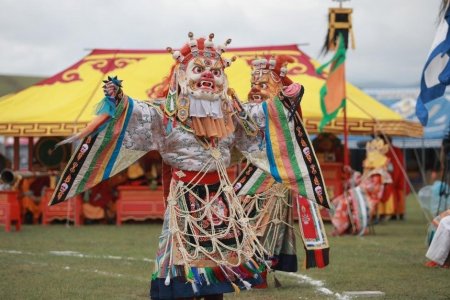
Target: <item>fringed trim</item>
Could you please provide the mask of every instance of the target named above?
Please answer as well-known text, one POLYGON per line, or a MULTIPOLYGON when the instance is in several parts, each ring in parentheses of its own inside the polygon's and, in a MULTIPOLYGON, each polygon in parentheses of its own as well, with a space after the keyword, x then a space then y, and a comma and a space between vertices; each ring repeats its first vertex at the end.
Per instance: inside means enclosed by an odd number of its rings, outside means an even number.
POLYGON ((214 119, 211 117, 192 117, 192 127, 196 135, 202 137, 209 137, 224 138, 233 133, 235 128, 230 116, 229 121, 222 118, 214 119))
MULTIPOLYGON (((194 290, 198 289, 198 286, 212 285, 225 282, 229 282, 237 293, 242 289, 249 289, 253 286, 249 281, 255 282, 256 279, 260 284, 265 279, 261 276, 261 272, 265 271, 265 265, 258 265, 253 259, 236 267, 227 267, 221 266, 200 268, 184 266, 176 266, 171 272, 167 272, 167 276, 171 273, 176 276, 181 276, 187 283, 191 283, 194 290)), ((158 280, 160 274, 157 270, 151 277, 152 281, 158 280)))
POLYGON ((309 250, 305 249, 306 253, 305 262, 305 268, 307 269, 316 267, 318 268, 322 268, 326 267, 329 263, 329 248, 323 248, 325 249, 321 249, 309 250))

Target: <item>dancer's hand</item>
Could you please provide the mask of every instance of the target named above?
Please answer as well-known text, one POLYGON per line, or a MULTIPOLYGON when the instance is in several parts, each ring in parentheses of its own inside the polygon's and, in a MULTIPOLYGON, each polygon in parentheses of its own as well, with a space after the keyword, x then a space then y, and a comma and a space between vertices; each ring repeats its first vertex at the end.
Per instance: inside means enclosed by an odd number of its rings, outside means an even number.
POLYGON ((288 98, 292 101, 299 95, 302 87, 301 85, 297 83, 293 83, 288 86, 283 87, 282 92, 283 96, 284 96, 288 98))
POLYGON ((293 84, 283 88, 281 93, 284 97, 288 98, 291 103, 291 106, 289 110, 289 120, 290 122, 293 118, 297 109, 300 105, 304 92, 304 87, 301 85, 297 83, 293 83, 293 84))

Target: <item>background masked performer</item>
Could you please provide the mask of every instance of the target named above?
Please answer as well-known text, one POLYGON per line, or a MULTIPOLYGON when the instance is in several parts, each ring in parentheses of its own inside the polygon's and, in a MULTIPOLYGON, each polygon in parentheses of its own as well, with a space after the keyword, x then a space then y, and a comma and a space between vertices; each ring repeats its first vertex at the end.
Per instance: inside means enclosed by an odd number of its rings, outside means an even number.
POLYGON ((388 171, 389 159, 386 154, 389 149, 389 145, 385 144, 383 140, 378 137, 366 144, 366 157, 363 163, 364 170, 362 175, 358 172, 354 172, 349 180, 350 182, 350 188, 343 194, 333 199, 333 203, 335 206, 335 211, 331 220, 335 229, 332 234, 337 235, 349 234, 362 235, 368 233, 369 227, 375 220, 377 216, 378 206, 381 203, 386 185, 392 183, 392 179, 388 171))
MULTIPOLYGON (((317 205, 310 202, 305 199, 297 199, 298 194, 289 191, 286 186, 269 179, 273 184, 262 193, 245 197, 244 206, 247 214, 252 221, 251 223, 265 248, 270 254, 272 261, 272 269, 281 271, 294 272, 298 271, 293 216, 293 203, 297 203, 300 231, 306 252, 305 263, 305 268, 318 267, 325 267, 329 261, 329 248, 323 223, 317 205)), ((253 103, 261 103, 265 101, 271 101, 277 97, 283 97, 283 89, 287 87, 293 83, 287 75, 287 64, 295 61, 292 57, 283 55, 275 57, 262 57, 255 59, 252 63, 251 89, 248 95, 248 102, 253 103)), ((265 136, 265 128, 261 128, 257 136, 260 145, 264 144, 265 136)))

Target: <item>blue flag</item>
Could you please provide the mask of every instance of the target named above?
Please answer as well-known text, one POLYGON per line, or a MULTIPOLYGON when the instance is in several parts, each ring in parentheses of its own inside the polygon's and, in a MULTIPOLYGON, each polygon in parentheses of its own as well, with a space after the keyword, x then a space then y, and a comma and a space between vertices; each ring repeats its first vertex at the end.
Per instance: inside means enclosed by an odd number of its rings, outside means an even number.
POLYGON ((416 103, 416 115, 424 127, 428 120, 428 111, 425 104, 443 95, 445 91, 446 86, 450 84, 450 34, 449 30, 450 16, 450 11, 448 6, 445 14, 438 27, 434 41, 423 71, 421 82, 421 90, 416 103))

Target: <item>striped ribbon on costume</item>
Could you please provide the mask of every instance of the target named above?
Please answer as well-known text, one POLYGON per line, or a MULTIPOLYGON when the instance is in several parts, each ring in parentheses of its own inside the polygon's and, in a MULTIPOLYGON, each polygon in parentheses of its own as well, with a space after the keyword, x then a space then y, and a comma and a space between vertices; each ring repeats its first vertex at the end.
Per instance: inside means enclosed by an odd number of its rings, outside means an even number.
POLYGON ((62 202, 92 187, 116 174, 131 164, 129 160, 124 155, 120 153, 125 133, 133 111, 134 101, 130 98, 126 96, 118 105, 113 117, 102 131, 96 134, 88 136, 82 140, 68 164, 62 175, 49 204, 52 205, 62 202), (125 164, 119 163, 124 160, 128 162, 125 164))
POLYGON ((242 171, 236 179, 234 183, 234 188, 236 195, 240 196, 245 195, 253 195, 258 194, 266 190, 276 182, 270 175, 254 165, 250 163, 242 171))
POLYGON ((304 261, 306 270, 313 267, 322 268, 329 264, 329 245, 322 219, 320 215, 319 206, 315 203, 301 196, 296 197, 297 212, 299 223, 299 227, 304 245, 306 256, 304 261))
MULTIPOLYGON (((277 182, 285 184, 292 190, 302 196, 327 208, 331 207, 326 191, 321 170, 319 165, 311 142, 297 111, 292 122, 288 122, 288 112, 285 106, 279 98, 276 98, 272 101, 262 103, 266 119, 265 137, 266 143, 266 153, 269 164, 269 172, 277 182)), ((291 105, 288 102, 286 106, 291 105)))

